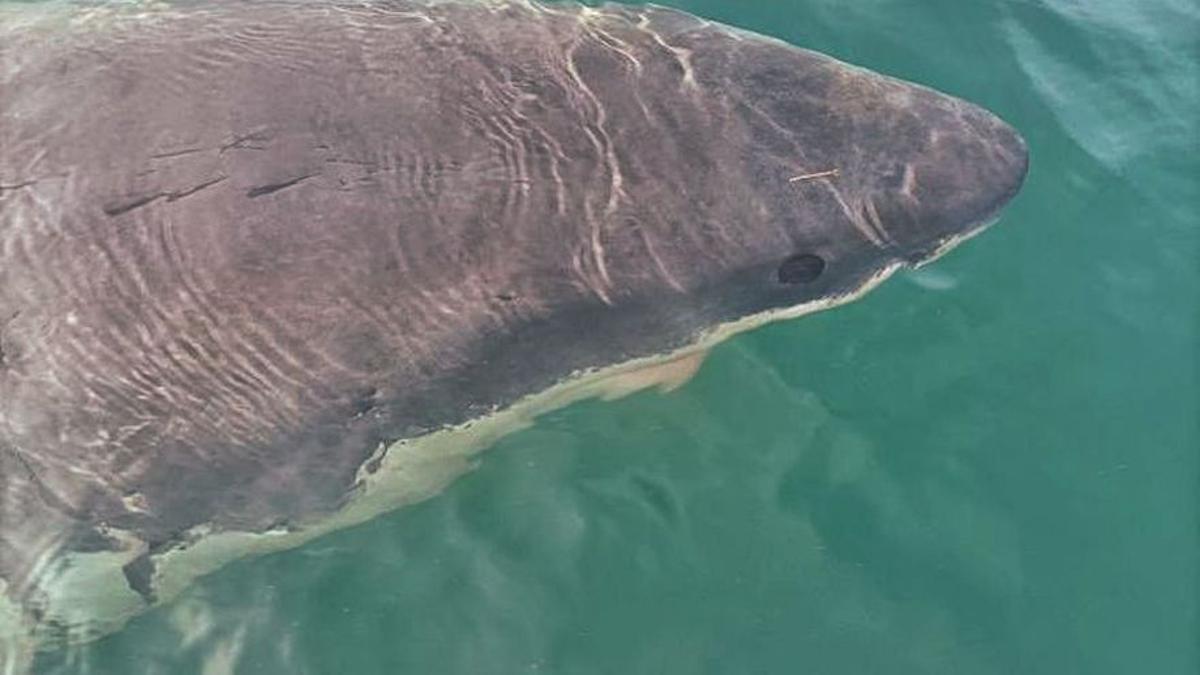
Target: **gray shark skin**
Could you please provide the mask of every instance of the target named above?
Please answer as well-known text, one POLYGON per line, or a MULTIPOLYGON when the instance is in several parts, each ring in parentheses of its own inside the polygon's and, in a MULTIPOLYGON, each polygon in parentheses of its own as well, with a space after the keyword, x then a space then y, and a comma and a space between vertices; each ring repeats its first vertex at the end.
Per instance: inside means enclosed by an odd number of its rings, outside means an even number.
POLYGON ((481 418, 584 372, 685 349, 711 328, 792 307, 850 299, 897 267, 928 261, 992 221, 1019 188, 1027 170, 1026 145, 1008 125, 971 103, 665 8, 467 1, 196 3, 134 8, 5 9, 0 15, 0 590, 25 624, 70 636, 74 630, 41 580, 66 556, 135 551, 121 565, 122 581, 147 607, 162 599, 155 579, 160 559, 206 533, 284 531, 341 509, 392 444, 481 418))

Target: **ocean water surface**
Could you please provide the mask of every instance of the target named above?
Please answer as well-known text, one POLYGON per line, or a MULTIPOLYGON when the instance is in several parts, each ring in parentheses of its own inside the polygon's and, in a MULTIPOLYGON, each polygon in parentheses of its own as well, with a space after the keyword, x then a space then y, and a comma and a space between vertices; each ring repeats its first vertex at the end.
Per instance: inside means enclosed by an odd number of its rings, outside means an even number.
POLYGON ((103 641, 38 657, 38 673, 685 674, 793 673, 1186 675, 1200 672, 1200 469, 1200 189, 1200 7, 1190 0, 674 0, 674 6, 963 97, 995 111, 1025 134, 1034 159, 1028 183, 996 227, 929 268, 901 275, 854 305, 757 330, 718 347, 695 379, 672 394, 644 393, 614 402, 587 401, 554 413, 483 454, 480 466, 436 498, 294 550, 232 564, 103 641))

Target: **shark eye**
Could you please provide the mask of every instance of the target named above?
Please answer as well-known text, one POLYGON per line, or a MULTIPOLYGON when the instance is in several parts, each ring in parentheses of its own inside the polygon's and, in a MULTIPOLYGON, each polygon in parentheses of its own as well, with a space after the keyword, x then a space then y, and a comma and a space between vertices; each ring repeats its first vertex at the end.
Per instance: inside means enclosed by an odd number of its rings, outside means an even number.
POLYGON ((778 270, 777 277, 780 284, 793 285, 813 282, 822 274, 826 266, 825 261, 819 256, 812 254, 798 254, 790 257, 781 264, 778 270))

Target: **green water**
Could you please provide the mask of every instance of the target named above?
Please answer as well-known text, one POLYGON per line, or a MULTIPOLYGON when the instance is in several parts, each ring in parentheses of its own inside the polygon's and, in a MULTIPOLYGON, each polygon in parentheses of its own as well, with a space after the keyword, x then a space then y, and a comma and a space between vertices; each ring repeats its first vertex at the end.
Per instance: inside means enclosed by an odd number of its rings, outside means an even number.
POLYGON ((898 278, 856 305, 756 331, 719 348, 695 380, 676 393, 580 404, 554 414, 485 454, 481 467, 438 498, 293 551, 234 564, 107 640, 39 660, 39 672, 145 673, 714 674, 769 673, 1059 673, 1191 675, 1199 671, 1200 369, 1200 10, 1191 0, 694 0, 673 5, 962 96, 997 111, 1026 135, 1034 158, 1029 183, 997 227, 925 271, 898 278))

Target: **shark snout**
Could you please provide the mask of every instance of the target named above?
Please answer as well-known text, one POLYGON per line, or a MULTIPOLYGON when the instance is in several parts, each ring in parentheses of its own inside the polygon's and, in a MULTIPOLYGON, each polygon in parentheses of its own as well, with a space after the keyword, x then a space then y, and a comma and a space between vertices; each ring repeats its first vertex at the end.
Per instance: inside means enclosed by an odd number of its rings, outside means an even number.
POLYGON ((996 116, 980 108, 972 106, 973 110, 967 119, 975 118, 975 123, 969 124, 976 132, 976 136, 966 138, 962 142, 982 145, 984 158, 977 169, 979 184, 967 185, 963 188, 974 191, 964 212, 968 228, 994 219, 999 213, 1017 194, 1025 181, 1029 166, 1029 154, 1026 142, 1014 128, 996 116))
POLYGON ((950 105, 953 112, 942 117, 944 123, 930 127, 928 144, 906 169, 905 177, 892 196, 891 225, 903 231, 898 233, 904 259, 915 264, 925 262, 948 250, 953 244, 977 233, 996 220, 1000 212, 1018 193, 1028 172, 1029 154, 1025 141, 1013 127, 988 111, 956 99, 950 105))
POLYGON ((874 167, 868 194, 864 196, 861 227, 877 233, 876 239, 903 261, 914 265, 929 261, 991 223, 1020 190, 1029 168, 1029 154, 1025 141, 1014 128, 990 112, 972 104, 928 90, 913 96, 913 107, 901 115, 909 123, 892 127, 893 135, 883 141, 883 148, 892 147, 892 153, 881 150, 872 161, 874 167))

